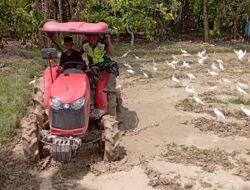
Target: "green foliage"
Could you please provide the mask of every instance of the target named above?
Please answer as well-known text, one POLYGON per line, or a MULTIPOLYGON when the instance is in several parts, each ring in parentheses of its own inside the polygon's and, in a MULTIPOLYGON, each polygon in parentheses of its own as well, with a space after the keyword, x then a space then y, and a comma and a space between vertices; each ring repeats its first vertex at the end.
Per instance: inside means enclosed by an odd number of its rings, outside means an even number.
POLYGON ((40 23, 39 18, 38 20, 36 16, 29 13, 25 10, 24 10, 22 6, 29 1, 20 1, 17 5, 16 1, 8 0, 4 0, 0 1, 0 37, 13 37, 21 39, 32 39, 37 30, 38 26, 40 23))
MULTIPOLYGON (((156 40, 161 41, 167 39, 174 34, 179 32, 179 26, 190 26, 186 23, 182 23, 186 19, 181 19, 182 11, 182 5, 185 2, 190 2, 192 7, 189 11, 193 17, 191 20, 193 29, 195 29, 197 34, 201 34, 203 31, 203 0, 190 1, 186 0, 102 0, 80 0, 80 10, 81 20, 92 22, 104 21, 108 23, 113 33, 118 35, 127 33, 127 28, 135 34, 143 34, 149 41, 156 40)), ((243 35, 247 16, 250 11, 250 0, 207 0, 208 23, 211 37, 218 38, 228 39, 237 33, 243 35)), ((34 6, 35 0, 21 0, 17 1, 9 0, 2 0, 0 3, 0 40, 2 36, 13 37, 24 39, 32 39, 36 42, 38 38, 38 28, 40 25, 43 18, 38 18, 36 15, 34 6), (25 8, 29 3, 33 4, 29 8, 25 8)), ((72 12, 78 15, 77 0, 70 0, 73 10, 72 12)), ((50 7, 49 12, 57 11, 54 15, 58 14, 58 4, 54 3, 54 7, 50 7)))
MULTIPOLYGON (((229 37, 231 34, 234 22, 237 16, 237 29, 238 33, 243 34, 243 30, 245 26, 247 17, 247 13, 248 15, 250 11, 250 0, 219 0, 221 1, 215 0, 208 0, 207 6, 208 12, 208 16, 210 32, 210 36, 217 37, 221 38, 227 35, 229 37)), ((202 0, 196 0, 198 1, 194 1, 194 20, 197 27, 201 27, 202 25, 202 0)))
POLYGON ((178 4, 173 3, 177 1, 168 1, 170 2, 162 1, 157 2, 150 0, 108 0, 100 2, 93 0, 89 0, 85 1, 86 5, 83 10, 81 14, 82 19, 86 21, 92 22, 103 21, 107 22, 110 26, 114 34, 118 34, 125 33, 128 25, 130 29, 134 32, 144 32, 147 39, 152 40, 157 37, 157 30, 160 25, 159 24, 161 21, 161 30, 166 30, 171 27, 167 25, 167 21, 172 21, 174 18, 174 12, 178 8, 178 4))

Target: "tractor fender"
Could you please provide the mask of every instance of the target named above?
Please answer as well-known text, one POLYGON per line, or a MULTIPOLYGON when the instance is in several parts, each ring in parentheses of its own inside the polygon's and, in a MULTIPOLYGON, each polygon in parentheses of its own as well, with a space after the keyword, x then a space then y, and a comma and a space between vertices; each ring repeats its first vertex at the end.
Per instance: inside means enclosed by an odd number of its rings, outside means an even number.
POLYGON ((44 105, 45 109, 49 109, 50 101, 51 90, 52 82, 51 77, 51 73, 52 70, 53 83, 56 80, 57 76, 57 72, 60 67, 58 66, 52 66, 51 69, 51 71, 49 67, 46 68, 44 72, 44 105))
POLYGON ((108 78, 108 73, 104 71, 100 74, 100 75, 98 80, 96 84, 95 97, 95 107, 98 109, 106 110, 107 112, 107 93, 103 92, 105 86, 108 78))

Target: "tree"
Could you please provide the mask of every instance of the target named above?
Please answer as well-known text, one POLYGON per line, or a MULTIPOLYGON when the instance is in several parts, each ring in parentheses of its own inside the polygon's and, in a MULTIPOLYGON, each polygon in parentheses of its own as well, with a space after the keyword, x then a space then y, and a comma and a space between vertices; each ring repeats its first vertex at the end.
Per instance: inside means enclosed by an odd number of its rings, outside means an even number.
POLYGON ((203 0, 203 18, 204 32, 204 42, 208 42, 209 38, 209 35, 208 37, 209 33, 208 21, 207 6, 207 0, 203 0))
POLYGON ((128 32, 131 36, 131 44, 134 44, 134 37, 138 34, 142 34, 149 40, 153 40, 161 33, 165 30, 169 30, 170 26, 167 25, 167 21, 171 21, 174 20, 173 12, 174 8, 172 9, 173 2, 176 0, 171 0, 167 2, 158 0, 154 1, 150 0, 132 0, 128 1, 120 0, 112 0, 100 1, 86 0, 84 8, 81 13, 81 19, 86 21, 93 22, 104 21, 108 23, 112 30, 112 32, 118 36, 123 33, 128 32), (160 32, 157 31, 160 27, 160 32))
POLYGON ((21 7, 24 5, 22 1, 18 4, 15 2, 7 0, 2 0, 4 1, 0 1, 0 40, 4 37, 12 37, 25 40, 28 39, 32 39, 36 29, 38 28, 38 23, 35 17, 30 14, 21 7))

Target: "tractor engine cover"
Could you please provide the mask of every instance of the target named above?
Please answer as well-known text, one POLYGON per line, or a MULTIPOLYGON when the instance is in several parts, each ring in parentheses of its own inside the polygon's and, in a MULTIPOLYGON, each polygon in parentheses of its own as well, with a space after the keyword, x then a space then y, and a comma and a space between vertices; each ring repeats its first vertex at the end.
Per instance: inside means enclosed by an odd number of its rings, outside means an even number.
POLYGON ((66 74, 61 74, 55 81, 52 85, 51 92, 51 98, 55 99, 61 103, 60 108, 56 109, 51 106, 49 113, 51 133, 52 135, 67 136, 76 136, 84 134, 87 129, 89 120, 90 95, 89 84, 86 74, 82 73, 68 73, 66 74), (82 98, 84 98, 84 103, 83 107, 74 110, 73 103, 82 98))

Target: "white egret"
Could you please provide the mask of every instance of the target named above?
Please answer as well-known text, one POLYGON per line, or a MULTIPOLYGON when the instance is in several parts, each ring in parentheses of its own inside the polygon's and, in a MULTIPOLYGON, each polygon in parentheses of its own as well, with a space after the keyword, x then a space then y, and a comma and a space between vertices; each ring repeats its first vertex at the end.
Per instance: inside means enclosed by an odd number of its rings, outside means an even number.
POLYGON ((182 54, 187 54, 189 53, 185 50, 183 50, 181 49, 182 54))
POLYGON ((231 81, 225 78, 222 78, 221 81, 225 84, 230 84, 231 82, 231 81))
POLYGON ((130 69, 129 69, 126 71, 130 74, 134 74, 136 72, 134 70, 130 69))
POLYGON ((174 55, 172 55, 172 58, 175 60, 179 59, 174 55))
POLYGON ((137 58, 137 60, 141 58, 139 57, 134 54, 133 54, 136 60, 137 58))
POLYGON ((125 53, 120 57, 127 57, 127 55, 131 52, 129 51, 125 53))
POLYGON ((237 82, 237 86, 238 86, 243 89, 245 90, 249 89, 249 86, 243 83, 239 82, 237 82))
POLYGON ((174 69, 176 68, 175 64, 171 63, 173 62, 170 63, 167 61, 164 62, 169 66, 174 69))
POLYGON ((211 67, 214 71, 218 71, 219 70, 215 64, 214 62, 211 67))
POLYGON ((148 74, 142 71, 144 76, 144 78, 148 79, 149 78, 148 74))
POLYGON ((223 64, 225 63, 220 59, 217 59, 216 62, 220 64, 220 63, 223 64))
POLYGON ((219 67, 221 71, 224 71, 224 67, 222 63, 219 63, 219 67))
POLYGON ((250 109, 245 108, 243 104, 241 104, 241 109, 249 118, 250 116, 250 109))
POLYGON ((203 59, 198 59, 198 63, 201 65, 203 65, 204 61, 203 59))
POLYGON ((206 52, 205 48, 202 52, 198 52, 197 54, 199 58, 202 58, 206 56, 206 52))
POLYGON ((246 95, 248 93, 246 91, 237 85, 236 88, 239 94, 242 95, 246 95))
POLYGON ((199 95, 194 95, 193 97, 196 103, 198 104, 205 105, 205 103, 197 96, 199 95))
POLYGON ((201 52, 201 56, 202 54, 204 56, 206 53, 206 49, 205 49, 201 52))
POLYGON ((153 70, 155 73, 158 69, 157 70, 157 65, 154 59, 153 60, 153 70))
POLYGON ((236 54, 239 60, 242 61, 243 59, 246 54, 246 49, 243 53, 243 50, 238 50, 238 51, 234 49, 234 51, 236 54))
POLYGON ((177 65, 178 61, 174 60, 170 62, 172 63, 171 64, 177 65))
POLYGON ((169 66, 174 69, 177 67, 173 64, 169 63, 168 64, 167 62, 168 66, 169 66))
POLYGON ((198 95, 198 93, 193 89, 189 87, 191 86, 187 85, 185 89, 186 91, 187 92, 194 95, 198 95))
POLYGON ((29 85, 33 85, 34 84, 36 80, 35 79, 31 81, 30 80, 29 85))
POLYGON ((182 56, 187 57, 192 55, 188 53, 183 53, 182 56))
POLYGON ((172 80, 175 82, 179 84, 181 82, 175 77, 174 73, 172 76, 172 80))
POLYGON ((219 110, 217 108, 213 108, 213 111, 218 119, 221 119, 219 118, 224 119, 225 119, 225 117, 223 113, 219 110))
POLYGON ((158 69, 156 66, 153 66, 153 70, 155 73, 158 69))
POLYGON ((194 80, 197 79, 193 74, 189 73, 186 75, 188 76, 190 80, 194 80))
POLYGON ((187 68, 185 69, 190 68, 191 68, 191 67, 188 62, 184 61, 183 60, 183 64, 182 67, 187 68))
POLYGON ((131 70, 132 70, 132 66, 130 64, 126 63, 124 63, 124 66, 131 70))
POLYGON ((219 74, 214 71, 209 71, 211 70, 207 69, 209 74, 212 76, 218 76, 219 74))
POLYGON ((202 52, 198 52, 197 54, 199 58, 202 58, 204 56, 200 53, 202 52))

